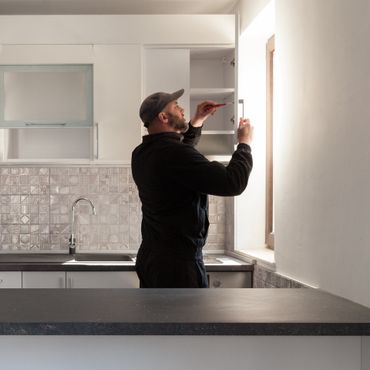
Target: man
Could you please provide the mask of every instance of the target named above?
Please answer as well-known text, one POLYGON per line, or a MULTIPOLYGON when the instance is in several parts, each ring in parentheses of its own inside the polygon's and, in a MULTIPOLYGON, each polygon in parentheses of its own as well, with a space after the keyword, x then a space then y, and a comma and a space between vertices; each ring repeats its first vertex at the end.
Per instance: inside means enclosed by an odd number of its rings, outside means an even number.
POLYGON ((184 117, 184 111, 177 102, 184 92, 183 88, 171 94, 160 92, 148 96, 142 103, 139 116, 150 134, 143 137, 143 142, 132 152, 132 174, 139 191, 139 195, 142 203, 142 242, 137 255, 136 269, 142 288, 184 288, 207 287, 208 285, 202 254, 202 248, 206 241, 209 226, 208 215, 208 194, 222 196, 231 196, 241 194, 246 187, 252 167, 251 144, 253 130, 248 120, 241 119, 238 131, 238 146, 227 166, 217 162, 210 162, 194 148, 200 138, 202 126, 205 120, 217 110, 216 103, 212 101, 206 101, 198 105, 194 116, 188 124, 184 117))

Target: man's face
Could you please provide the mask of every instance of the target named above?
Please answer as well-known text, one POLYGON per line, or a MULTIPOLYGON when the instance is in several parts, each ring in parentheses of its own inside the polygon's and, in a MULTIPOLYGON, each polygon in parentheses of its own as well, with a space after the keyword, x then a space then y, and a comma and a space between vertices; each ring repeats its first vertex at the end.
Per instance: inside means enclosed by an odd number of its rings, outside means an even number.
POLYGON ((180 106, 179 106, 177 101, 173 101, 168 104, 164 112, 167 114, 169 125, 177 131, 181 133, 183 133, 187 131, 189 127, 189 125, 184 116, 184 109, 180 106))

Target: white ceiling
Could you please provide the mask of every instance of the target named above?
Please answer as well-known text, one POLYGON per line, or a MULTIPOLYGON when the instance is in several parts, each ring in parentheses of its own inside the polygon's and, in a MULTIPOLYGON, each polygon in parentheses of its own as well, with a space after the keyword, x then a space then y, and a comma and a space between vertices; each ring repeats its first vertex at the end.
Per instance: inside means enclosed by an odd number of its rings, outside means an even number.
POLYGON ((97 14, 225 14, 233 12, 234 7, 239 0, 139 0, 0 0, 0 14, 97 14))

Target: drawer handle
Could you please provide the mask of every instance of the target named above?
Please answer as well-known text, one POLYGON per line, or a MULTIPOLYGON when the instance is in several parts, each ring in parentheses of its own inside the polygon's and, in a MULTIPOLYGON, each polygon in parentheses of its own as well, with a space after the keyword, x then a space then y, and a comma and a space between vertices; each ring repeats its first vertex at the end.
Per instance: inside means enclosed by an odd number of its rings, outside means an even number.
POLYGON ((0 279, 0 283, 1 285, 4 281, 4 279, 0 279))

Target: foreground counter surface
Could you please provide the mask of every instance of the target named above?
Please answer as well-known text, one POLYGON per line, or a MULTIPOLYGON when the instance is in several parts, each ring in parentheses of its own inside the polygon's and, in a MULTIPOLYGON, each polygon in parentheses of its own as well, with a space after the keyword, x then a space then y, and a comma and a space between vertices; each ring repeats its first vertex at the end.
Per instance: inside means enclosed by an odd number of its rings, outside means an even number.
POLYGON ((64 369, 71 366, 80 369, 211 369, 309 370, 368 370, 370 365, 370 309, 339 297, 312 289, 74 289, 2 289, 0 293, 0 353, 5 369, 64 369), (28 355, 16 356, 20 349, 28 355))
POLYGON ((31 289, 27 290, 3 289, 0 293, 0 334, 45 335, 214 335, 370 335, 370 309, 339 297, 312 289, 124 289, 31 289))

